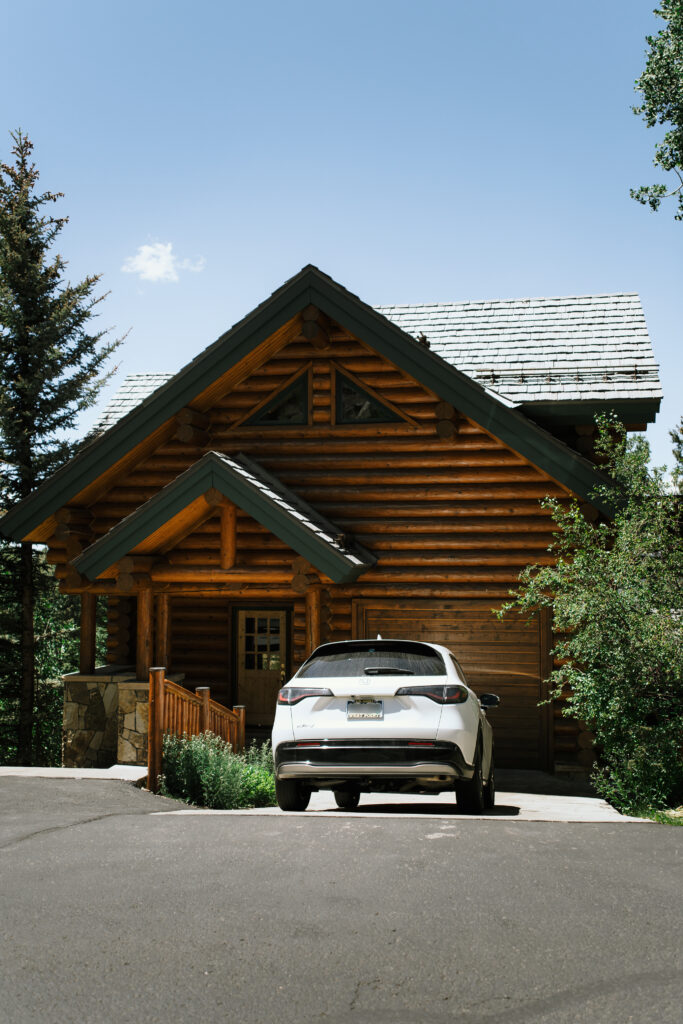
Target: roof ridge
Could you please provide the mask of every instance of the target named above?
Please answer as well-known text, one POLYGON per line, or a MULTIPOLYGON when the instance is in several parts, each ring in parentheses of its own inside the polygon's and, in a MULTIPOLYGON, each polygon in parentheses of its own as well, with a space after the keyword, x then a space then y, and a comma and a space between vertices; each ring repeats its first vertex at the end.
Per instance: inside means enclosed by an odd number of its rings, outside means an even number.
POLYGON ((497 304, 540 302, 555 302, 582 299, 633 298, 640 300, 640 294, 636 292, 611 292, 609 293, 593 293, 573 294, 554 296, 546 296, 542 295, 487 299, 450 300, 429 302, 387 303, 373 306, 375 310, 390 309, 427 308, 436 308, 446 306, 455 306, 497 304))

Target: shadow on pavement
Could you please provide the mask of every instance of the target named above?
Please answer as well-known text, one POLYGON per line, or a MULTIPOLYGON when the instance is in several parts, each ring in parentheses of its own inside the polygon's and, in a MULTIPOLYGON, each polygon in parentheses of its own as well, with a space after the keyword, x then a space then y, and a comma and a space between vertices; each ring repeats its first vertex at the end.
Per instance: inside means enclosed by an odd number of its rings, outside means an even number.
MULTIPOLYGON (((361 798, 361 803, 358 809, 364 816, 379 815, 389 815, 393 816, 405 814, 413 816, 417 815, 432 816, 436 815, 441 817, 445 814, 451 814, 456 818, 460 817, 467 819, 472 816, 458 810, 455 801, 438 803, 423 803, 416 800, 409 803, 380 803, 364 802, 361 798)), ((483 811, 479 817, 493 817, 500 816, 517 817, 520 812, 520 807, 513 805, 496 805, 494 809, 489 811, 483 811)), ((326 808, 327 812, 339 813, 339 809, 335 807, 326 808)), ((343 813, 353 816, 355 811, 350 810, 343 813)))
POLYGON ((535 794, 586 797, 596 797, 597 795, 586 774, 579 772, 567 774, 551 774, 539 771, 496 768, 496 786, 498 795, 502 798, 506 792, 535 794))

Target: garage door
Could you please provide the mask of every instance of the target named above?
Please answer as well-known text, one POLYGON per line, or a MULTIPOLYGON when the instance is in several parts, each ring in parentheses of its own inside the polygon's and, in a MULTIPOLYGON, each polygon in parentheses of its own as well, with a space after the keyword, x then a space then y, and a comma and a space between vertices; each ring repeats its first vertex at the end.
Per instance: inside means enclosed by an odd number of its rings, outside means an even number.
POLYGON ((495 692, 501 697, 501 705, 489 715, 494 728, 497 763, 502 767, 549 768, 548 731, 549 712, 547 707, 539 708, 538 703, 544 696, 541 679, 547 671, 541 646, 541 633, 538 617, 528 623, 515 614, 500 622, 492 613, 490 601, 458 601, 360 600, 355 603, 355 635, 359 638, 375 638, 379 632, 384 639, 397 638, 431 641, 448 647, 462 665, 469 683, 476 692, 495 692))

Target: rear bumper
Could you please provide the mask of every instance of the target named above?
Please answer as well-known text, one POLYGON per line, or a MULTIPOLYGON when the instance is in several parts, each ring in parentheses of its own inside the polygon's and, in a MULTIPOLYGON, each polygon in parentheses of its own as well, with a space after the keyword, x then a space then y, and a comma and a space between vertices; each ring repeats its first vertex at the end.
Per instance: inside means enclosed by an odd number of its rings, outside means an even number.
POLYGON ((448 782, 472 778, 473 768, 466 763, 460 749, 453 743, 442 741, 425 746, 419 741, 393 740, 389 741, 349 740, 322 740, 303 743, 290 742, 279 744, 274 753, 276 776, 280 779, 320 780, 329 783, 333 781, 383 779, 421 779, 448 782))

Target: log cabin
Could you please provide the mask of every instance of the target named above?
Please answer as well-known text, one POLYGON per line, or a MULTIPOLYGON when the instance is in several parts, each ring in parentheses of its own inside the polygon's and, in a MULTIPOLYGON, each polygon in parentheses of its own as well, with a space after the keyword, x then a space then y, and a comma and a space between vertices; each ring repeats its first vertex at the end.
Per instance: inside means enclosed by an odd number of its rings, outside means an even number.
POLYGON ((81 670, 65 678, 65 763, 96 764, 145 761, 147 678, 154 663, 190 688, 209 685, 213 699, 244 706, 252 735, 267 734, 278 688, 320 642, 376 636, 432 640, 451 647, 476 690, 496 691, 502 699, 494 719, 497 760, 502 765, 551 770, 591 764, 591 737, 585 726, 565 719, 556 703, 544 703, 553 642, 548 616, 495 618, 523 566, 548 562, 554 524, 540 499, 578 500, 589 519, 609 514, 594 491, 604 478, 593 456, 594 415, 612 409, 630 429, 641 430, 656 417, 662 389, 637 295, 371 307, 313 266, 307 266, 177 373, 128 377, 78 454, 0 521, 4 536, 46 545, 62 589, 81 598, 81 670), (107 600, 108 664, 95 666, 96 600, 107 600))

